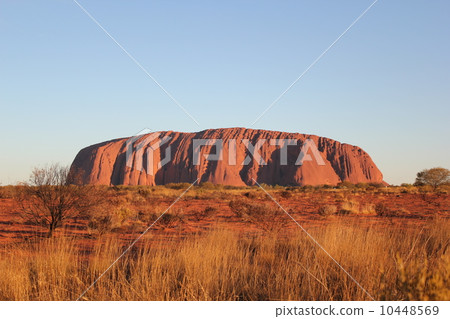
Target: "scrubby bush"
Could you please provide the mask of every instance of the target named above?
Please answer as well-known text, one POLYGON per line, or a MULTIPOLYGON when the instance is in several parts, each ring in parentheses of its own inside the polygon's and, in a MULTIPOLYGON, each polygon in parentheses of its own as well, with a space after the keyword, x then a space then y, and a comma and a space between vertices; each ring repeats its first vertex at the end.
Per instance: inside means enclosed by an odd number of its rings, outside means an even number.
POLYGON ((203 189, 220 189, 224 187, 220 184, 216 184, 209 182, 204 182, 200 183, 199 187, 203 189))
POLYGON ((89 218, 88 225, 88 230, 97 232, 100 236, 101 235, 105 234, 111 231, 113 227, 113 217, 110 215, 101 215, 99 216, 92 216, 89 218))
POLYGON ((138 194, 142 196, 142 197, 146 199, 150 197, 152 192, 152 191, 150 187, 140 187, 138 190, 138 194))
POLYGON ((191 184, 187 183, 169 183, 164 185, 165 189, 166 188, 177 190, 183 189, 187 189, 191 184))
POLYGON ((214 215, 218 212, 218 209, 214 207, 209 206, 205 208, 202 212, 202 217, 207 218, 208 218, 214 215))
POLYGON ((391 209, 387 207, 384 203, 379 203, 375 205, 375 210, 376 214, 380 217, 391 217, 402 218, 417 217, 417 214, 412 214, 411 212, 404 208, 398 209, 391 209))
POLYGON ((121 223, 124 223, 126 220, 137 216, 136 212, 128 207, 121 206, 123 207, 120 207, 115 210, 115 214, 121 223))
POLYGON ((292 198, 292 194, 291 192, 287 190, 284 190, 279 193, 282 198, 287 199, 292 198))
POLYGON ((237 200, 233 200, 229 202, 229 206, 231 209, 231 211, 243 220, 251 223, 263 230, 275 233, 277 233, 287 225, 289 221, 289 217, 279 208, 269 204, 265 203, 261 203, 255 202, 248 200, 239 199, 237 200))
POLYGON ((338 188, 345 189, 350 189, 355 187, 355 184, 352 183, 348 181, 343 181, 337 184, 338 188))
POLYGON ((193 216, 194 220, 198 222, 201 221, 203 221, 217 214, 218 210, 214 207, 209 206, 204 209, 198 212, 195 212, 193 216))
POLYGON ((164 213, 162 209, 161 210, 157 209, 153 209, 153 211, 139 211, 137 215, 137 219, 144 224, 145 227, 152 226, 153 229, 165 229, 174 228, 179 226, 185 221, 185 217, 181 209, 172 209, 164 213))
POLYGON ((377 215, 381 217, 385 217, 390 216, 391 212, 391 210, 383 203, 377 203, 375 206, 375 211, 377 215))
POLYGON ((0 186, 0 199, 4 199, 13 198, 15 193, 15 189, 14 186, 0 186))
POLYGON ((184 221, 184 216, 177 211, 175 212, 167 212, 159 218, 158 222, 157 222, 159 227, 160 226, 165 229, 174 228, 180 226, 184 221))
POLYGON ((408 210, 404 208, 400 208, 402 209, 393 210, 390 217, 394 217, 407 218, 412 216, 411 212, 408 210))
POLYGON ((299 190, 304 193, 308 193, 314 191, 314 186, 310 185, 305 185, 301 186, 299 190))
POLYGON ((319 215, 324 216, 329 216, 337 213, 337 209, 336 205, 322 205, 324 206, 320 206, 318 211, 319 215))
POLYGON ((375 205, 370 203, 365 204, 361 205, 359 212, 361 214, 371 214, 375 213, 375 205))
POLYGON ((250 191, 252 192, 247 192, 243 193, 243 196, 248 197, 246 198, 253 199, 258 198, 258 192, 256 191, 250 191))
POLYGON ((359 212, 359 203, 355 201, 344 201, 343 203, 342 201, 341 207, 338 213, 341 215, 354 214, 358 214, 359 212))

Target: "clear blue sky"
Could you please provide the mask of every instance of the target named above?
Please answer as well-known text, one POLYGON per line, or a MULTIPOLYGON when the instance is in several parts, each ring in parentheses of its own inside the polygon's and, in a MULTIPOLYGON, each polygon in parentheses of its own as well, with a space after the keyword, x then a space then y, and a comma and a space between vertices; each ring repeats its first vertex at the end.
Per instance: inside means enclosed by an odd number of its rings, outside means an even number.
MULTIPOLYGON (((0 93, 1 123, 0 182, 4 185, 27 179, 32 167, 57 162, 69 165, 79 150, 88 145, 119 137, 130 136, 144 128, 155 130, 193 131, 222 127, 249 127, 256 117, 314 61, 372 2, 363 0, 343 1, 104 1, 78 1, 200 122, 199 127, 188 117, 71 0, 26 1, 2 0, 0 4, 0 93)), ((368 152, 390 183, 412 182, 417 171, 436 166, 450 167, 450 1, 380 0, 253 128, 315 134, 359 146, 368 152)))

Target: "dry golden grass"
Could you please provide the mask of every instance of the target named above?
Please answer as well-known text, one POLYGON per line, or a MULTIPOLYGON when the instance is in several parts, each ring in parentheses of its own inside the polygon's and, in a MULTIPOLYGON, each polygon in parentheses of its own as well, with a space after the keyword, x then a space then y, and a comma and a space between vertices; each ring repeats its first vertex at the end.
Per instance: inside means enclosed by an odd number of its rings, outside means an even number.
MULTIPOLYGON (((181 239, 170 238, 159 244, 149 236, 139 247, 135 247, 110 269, 85 296, 82 300, 367 300, 368 296, 321 250, 300 231, 278 235, 240 233, 222 229, 214 229, 210 232, 181 239)), ((402 229, 386 226, 365 227, 360 224, 345 224, 336 219, 326 226, 310 229, 311 233, 324 247, 376 299, 401 300, 450 300, 449 238, 450 224, 449 220, 434 220, 421 229, 408 228, 402 229)), ((93 250, 86 252, 80 251, 76 239, 60 237, 32 243, 11 246, 0 252, 0 300, 74 300, 120 255, 126 244, 110 238, 99 238, 93 250)))
MULTIPOLYGON (((195 187, 182 198, 179 204, 164 215, 140 243, 127 254, 85 295, 83 300, 364 300, 369 298, 342 270, 282 213, 259 187, 229 187, 205 183, 195 187), (224 207, 230 202, 241 203, 234 213, 241 218, 237 221, 224 212, 224 207), (293 226, 286 230, 282 221, 288 222, 293 226), (188 231, 175 227, 183 224, 188 231), (258 228, 267 231, 257 233, 258 228)), ((310 187, 282 187, 265 185, 266 189, 297 217, 309 215, 312 221, 310 232, 343 267, 377 300, 450 300, 450 272, 449 242, 450 226, 449 219, 433 219, 433 216, 448 216, 448 194, 428 192, 424 187, 412 189, 418 193, 414 198, 409 194, 412 188, 402 187, 382 188, 368 185, 346 186, 341 189, 310 187), (404 221, 405 227, 401 228, 390 220, 399 217, 415 217, 420 210, 423 219, 420 223, 404 221), (373 218, 366 222, 362 217, 373 218)), ((163 186, 117 186, 104 189, 109 199, 104 204, 72 224, 71 230, 52 239, 34 239, 7 244, 0 251, 0 300, 74 300, 120 255, 127 245, 125 241, 134 238, 157 218, 189 184, 174 184, 163 186)), ((0 198, 11 199, 14 189, 0 186, 0 198)))

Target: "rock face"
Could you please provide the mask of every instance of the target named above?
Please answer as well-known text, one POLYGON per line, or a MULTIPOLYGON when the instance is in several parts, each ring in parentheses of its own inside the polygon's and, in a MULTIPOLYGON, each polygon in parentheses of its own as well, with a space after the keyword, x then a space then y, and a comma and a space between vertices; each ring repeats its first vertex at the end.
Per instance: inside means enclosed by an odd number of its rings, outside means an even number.
POLYGON ((82 183, 91 184, 120 185, 157 185, 182 182, 191 183, 195 181, 238 186, 253 185, 257 182, 272 185, 319 185, 324 184, 335 185, 343 180, 355 183, 383 183, 383 176, 368 154, 359 147, 340 143, 331 139, 312 135, 240 128, 229 128, 225 129, 211 129, 195 133, 185 133, 169 131, 152 133, 135 137, 112 140, 87 147, 79 151, 70 169, 80 174, 82 183))

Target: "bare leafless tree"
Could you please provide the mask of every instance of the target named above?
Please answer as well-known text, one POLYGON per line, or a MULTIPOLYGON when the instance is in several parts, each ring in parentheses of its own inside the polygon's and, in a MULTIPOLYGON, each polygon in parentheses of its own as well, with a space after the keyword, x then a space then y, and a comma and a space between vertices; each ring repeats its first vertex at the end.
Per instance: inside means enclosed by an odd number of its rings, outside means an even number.
POLYGON ((95 187, 91 185, 79 185, 78 174, 71 172, 69 168, 58 164, 54 164, 43 168, 35 168, 32 172, 28 183, 23 183, 18 189, 16 198, 19 208, 18 213, 28 222, 47 227, 48 231, 47 236, 52 237, 55 229, 62 226, 65 220, 87 212, 90 209, 99 204, 105 196, 100 196, 95 187))

